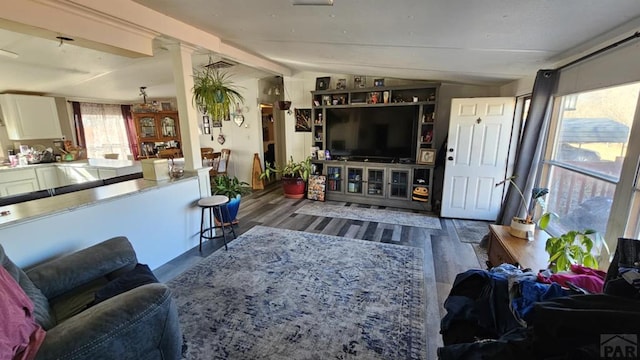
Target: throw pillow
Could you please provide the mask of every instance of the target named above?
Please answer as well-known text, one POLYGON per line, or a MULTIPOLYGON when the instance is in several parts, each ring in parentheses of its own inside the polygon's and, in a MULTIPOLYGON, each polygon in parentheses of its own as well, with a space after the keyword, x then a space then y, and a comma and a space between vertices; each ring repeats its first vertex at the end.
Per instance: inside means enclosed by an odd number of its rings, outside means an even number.
POLYGON ((93 302, 89 306, 95 305, 110 298, 143 285, 151 283, 158 283, 158 280, 147 265, 143 264, 137 264, 134 269, 112 280, 106 285, 95 293, 95 297, 93 302))

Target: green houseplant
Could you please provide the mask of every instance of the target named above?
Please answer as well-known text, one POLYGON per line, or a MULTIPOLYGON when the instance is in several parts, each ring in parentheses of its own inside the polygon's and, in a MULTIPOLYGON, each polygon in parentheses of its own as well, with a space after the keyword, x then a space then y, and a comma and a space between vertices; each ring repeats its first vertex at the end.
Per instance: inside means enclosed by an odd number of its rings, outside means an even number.
POLYGON ((525 217, 513 217, 509 231, 511 235, 521 238, 528 238, 528 234, 535 232, 536 221, 534 218, 536 205, 540 206, 542 210, 542 216, 537 220, 538 226, 542 229, 546 229, 553 214, 546 211, 546 203, 543 197, 550 191, 546 188, 533 188, 530 205, 528 207, 526 201, 524 194, 514 180, 518 177, 516 175, 508 177, 495 185, 498 186, 507 183, 515 188, 521 199, 521 205, 525 212, 525 217))
POLYGON ((223 218, 225 223, 237 223, 236 217, 239 210, 240 204, 241 196, 251 193, 251 189, 248 183, 239 181, 236 176, 232 178, 225 174, 212 178, 211 185, 212 194, 217 195, 224 195, 229 198, 229 202, 225 205, 228 211, 228 214, 223 210, 223 218))
MULTIPOLYGON (((579 231, 573 230, 556 237, 549 238, 546 243, 545 249, 549 255, 549 268, 555 273, 569 270, 571 265, 577 264, 596 269, 598 268, 598 262, 596 258, 592 253, 594 245, 594 241, 591 236, 595 237, 597 242, 601 240, 596 231, 588 229, 583 231, 579 231)), ((600 242, 606 246, 603 241, 600 242)))
POLYGON ((297 199, 304 197, 306 187, 306 183, 311 172, 311 158, 310 156, 299 162, 295 162, 291 156, 290 159, 283 167, 277 167, 275 164, 267 163, 264 171, 260 175, 260 179, 270 178, 272 175, 279 174, 282 176, 282 181, 285 197, 297 199))
POLYGON ((230 118, 230 105, 244 103, 244 98, 239 92, 237 87, 231 82, 229 74, 212 67, 205 67, 202 70, 194 69, 193 100, 194 104, 202 111, 209 114, 213 120, 222 120, 230 118))

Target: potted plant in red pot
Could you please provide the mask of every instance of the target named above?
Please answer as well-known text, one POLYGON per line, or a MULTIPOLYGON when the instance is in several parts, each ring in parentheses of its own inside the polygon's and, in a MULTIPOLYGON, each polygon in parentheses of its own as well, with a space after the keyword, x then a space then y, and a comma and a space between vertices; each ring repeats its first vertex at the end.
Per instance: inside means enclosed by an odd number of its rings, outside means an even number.
POLYGON ((295 162, 292 156, 284 167, 280 168, 268 162, 265 169, 260 175, 260 179, 269 178, 275 174, 280 174, 283 186, 285 197, 296 199, 303 198, 305 193, 308 177, 311 172, 311 156, 299 162, 295 162))

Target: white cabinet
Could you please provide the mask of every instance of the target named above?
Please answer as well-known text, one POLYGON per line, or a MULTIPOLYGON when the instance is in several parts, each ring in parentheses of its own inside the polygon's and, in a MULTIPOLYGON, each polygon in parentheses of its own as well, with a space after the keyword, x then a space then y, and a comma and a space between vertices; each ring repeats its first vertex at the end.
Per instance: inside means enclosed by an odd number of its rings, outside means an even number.
POLYGON ((2 94, 0 97, 0 105, 2 112, 2 118, 6 126, 9 139, 18 140, 51 139, 61 138, 62 134, 57 110, 54 98, 41 96, 9 94, 2 94))
POLYGON ((20 169, 16 170, 2 172, 0 179, 0 196, 8 196, 40 190, 34 169, 20 169))
POLYGON ((38 182, 40 190, 51 189, 60 186, 60 181, 58 175, 58 167, 51 165, 53 166, 39 167, 35 169, 38 182))

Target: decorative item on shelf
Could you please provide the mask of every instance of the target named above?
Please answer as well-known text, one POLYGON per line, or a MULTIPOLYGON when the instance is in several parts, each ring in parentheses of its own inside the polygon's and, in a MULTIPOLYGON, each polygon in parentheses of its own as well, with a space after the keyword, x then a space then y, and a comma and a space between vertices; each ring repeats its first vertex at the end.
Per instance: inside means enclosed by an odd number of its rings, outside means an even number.
POLYGON ((325 156, 326 154, 324 150, 318 150, 317 152, 317 156, 318 160, 325 160, 325 156))
POLYGON ((384 85, 384 79, 374 79, 374 87, 383 87, 384 85))
POLYGON ((311 132, 311 109, 303 109, 295 108, 295 117, 296 121, 295 126, 295 132, 311 132))
POLYGON ((336 84, 336 88, 337 90, 341 90, 346 89, 346 79, 338 79, 337 83, 336 84))
POLYGON ((312 160, 317 160, 317 153, 319 149, 319 147, 317 146, 312 146, 311 148, 310 146, 310 151, 312 160))
POLYGON ((172 111, 172 107, 170 102, 162 102, 161 105, 162 111, 172 111))
POLYGON ((330 81, 330 77, 319 77, 317 78, 316 79, 316 90, 325 90, 329 89, 330 81))
POLYGON ((435 149, 423 148, 419 150, 419 155, 418 159, 417 164, 428 165, 434 165, 435 163, 436 153, 435 149))
POLYGON ((427 187, 423 186, 417 186, 413 188, 412 196, 412 200, 424 202, 427 202, 429 199, 429 190, 427 187))
POLYGON ((389 98, 390 94, 389 91, 384 91, 383 94, 383 103, 387 104, 388 102, 389 104, 389 98))
POLYGON ((331 154, 329 149, 326 149, 325 152, 325 160, 331 160, 331 154))
POLYGON ((512 236, 525 239, 533 239, 533 234, 535 231, 536 223, 533 218, 536 204, 540 205, 543 212, 538 222, 540 229, 546 229, 551 219, 555 214, 546 212, 546 203, 543 198, 550 191, 545 188, 533 188, 530 205, 527 208, 525 196, 514 180, 518 177, 514 175, 503 180, 495 185, 496 187, 507 183, 515 188, 521 200, 521 205, 525 212, 525 217, 513 217, 509 230, 509 232, 512 236))
POLYGON ((380 98, 380 93, 378 92, 370 92, 369 94, 367 103, 373 104, 377 104, 379 102, 380 98))
POLYGON ((366 87, 366 77, 362 75, 354 75, 354 88, 362 88, 366 87))
POLYGON ((228 74, 221 71, 213 66, 210 59, 209 65, 205 65, 203 69, 194 69, 193 102, 203 112, 211 116, 213 121, 221 121, 230 117, 230 108, 231 104, 244 103, 244 98, 237 89, 237 87, 232 83, 228 74))
POLYGON ((331 100, 331 96, 329 95, 323 95, 322 100, 323 98, 323 105, 327 105, 327 106, 332 104, 331 100))

